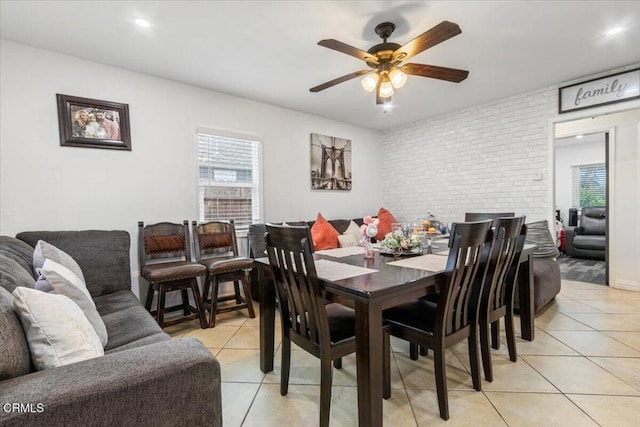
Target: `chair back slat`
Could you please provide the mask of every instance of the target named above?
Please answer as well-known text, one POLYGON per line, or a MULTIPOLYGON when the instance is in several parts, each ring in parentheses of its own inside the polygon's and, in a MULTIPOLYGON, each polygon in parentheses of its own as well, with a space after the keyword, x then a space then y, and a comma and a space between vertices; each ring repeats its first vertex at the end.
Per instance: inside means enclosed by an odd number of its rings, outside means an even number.
POLYGON ((445 272, 446 282, 442 291, 438 305, 439 314, 435 332, 446 336, 450 335, 474 322, 477 315, 477 302, 480 294, 486 271, 486 263, 490 254, 493 241, 493 234, 490 228, 493 221, 484 221, 465 223, 456 223, 452 225, 453 238, 445 272))
POLYGON ((490 259, 486 279, 483 299, 486 304, 489 311, 494 310, 506 305, 511 300, 516 277, 519 266, 519 261, 523 248, 526 235, 525 216, 510 218, 499 218, 497 225, 499 230, 490 259))
POLYGON ((284 324, 283 329, 288 327, 297 333, 318 346, 322 342, 330 343, 329 330, 327 316, 324 306, 326 302, 320 290, 314 262, 310 231, 309 227, 300 227, 278 226, 268 224, 266 228, 266 238, 267 252, 276 284, 276 293, 280 306, 284 324))

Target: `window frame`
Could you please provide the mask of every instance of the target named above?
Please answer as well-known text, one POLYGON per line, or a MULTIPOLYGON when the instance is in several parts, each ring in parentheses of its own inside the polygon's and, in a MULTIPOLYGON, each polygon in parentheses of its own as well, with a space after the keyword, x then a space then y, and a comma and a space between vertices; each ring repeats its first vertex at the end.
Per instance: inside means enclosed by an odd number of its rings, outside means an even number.
MULTIPOLYGON (((252 196, 252 214, 251 223, 257 223, 264 222, 264 211, 263 196, 264 190, 263 167, 262 138, 257 135, 232 131, 228 131, 211 128, 197 127, 195 137, 195 164, 196 184, 195 188, 196 196, 196 206, 199 222, 210 221, 203 219, 205 214, 201 210, 202 205, 201 196, 201 165, 199 157, 200 153, 200 144, 199 139, 200 135, 204 135, 226 139, 231 139, 251 142, 256 144, 257 154, 257 172, 252 170, 252 175, 256 175, 257 180, 257 199, 258 207, 254 211, 253 200, 252 196), (254 212, 257 212, 258 218, 254 217, 254 212)), ((240 236, 245 236, 248 230, 248 225, 236 225, 236 234, 240 236)), ((256 185, 252 183, 240 183, 236 185, 227 185, 227 187, 249 188, 253 189, 256 185)), ((222 188, 226 185, 220 185, 222 188)), ((221 219, 229 219, 227 218, 218 218, 221 219)))

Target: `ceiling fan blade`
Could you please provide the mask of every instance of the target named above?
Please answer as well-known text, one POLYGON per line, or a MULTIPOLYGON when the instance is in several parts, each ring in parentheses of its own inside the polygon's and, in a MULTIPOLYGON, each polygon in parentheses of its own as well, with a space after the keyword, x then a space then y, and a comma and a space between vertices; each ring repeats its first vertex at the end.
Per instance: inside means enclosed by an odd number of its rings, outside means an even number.
POLYGON ((337 78, 314 87, 310 89, 310 92, 318 92, 333 86, 363 75, 371 72, 367 70, 361 70, 337 78))
POLYGON ((378 63, 377 57, 357 48, 334 39, 326 39, 319 42, 318 41, 318 45, 326 47, 355 57, 364 61, 378 63))
POLYGON ((464 70, 444 67, 413 63, 409 63, 401 67, 401 70, 407 74, 439 79, 458 83, 466 79, 469 73, 468 71, 464 70))
POLYGON ((461 29, 457 24, 447 21, 443 21, 424 33, 418 36, 403 46, 396 50, 393 54, 393 61, 403 61, 423 51, 449 39, 461 33, 461 29))

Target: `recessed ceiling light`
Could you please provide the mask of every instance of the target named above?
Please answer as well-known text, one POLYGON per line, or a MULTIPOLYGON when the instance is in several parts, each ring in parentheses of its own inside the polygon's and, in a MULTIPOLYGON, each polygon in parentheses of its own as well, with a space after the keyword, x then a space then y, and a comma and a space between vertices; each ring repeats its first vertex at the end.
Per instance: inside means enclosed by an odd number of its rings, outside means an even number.
POLYGON ((136 25, 143 28, 148 28, 150 25, 149 21, 139 18, 135 20, 136 25))
POLYGON ((609 36, 615 35, 620 33, 624 31, 626 29, 623 27, 614 27, 616 28, 612 28, 607 31, 606 30, 606 35, 609 36))
POLYGON ((576 139, 581 139, 585 136, 581 135, 578 135, 577 134, 576 139))

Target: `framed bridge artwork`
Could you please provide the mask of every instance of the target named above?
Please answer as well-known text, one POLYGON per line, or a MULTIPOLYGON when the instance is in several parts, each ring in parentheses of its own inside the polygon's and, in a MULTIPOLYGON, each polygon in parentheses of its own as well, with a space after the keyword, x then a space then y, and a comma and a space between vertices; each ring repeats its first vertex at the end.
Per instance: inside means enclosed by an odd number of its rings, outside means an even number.
POLYGON ((311 173, 311 190, 331 190, 350 191, 352 187, 352 157, 351 140, 342 138, 312 133, 310 143, 311 161, 310 165, 311 173))

